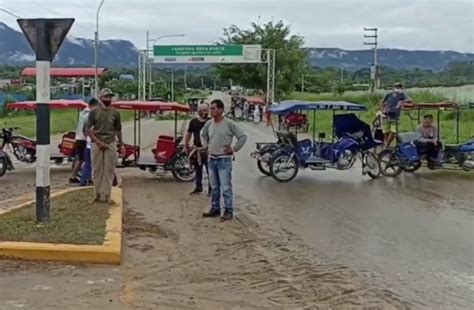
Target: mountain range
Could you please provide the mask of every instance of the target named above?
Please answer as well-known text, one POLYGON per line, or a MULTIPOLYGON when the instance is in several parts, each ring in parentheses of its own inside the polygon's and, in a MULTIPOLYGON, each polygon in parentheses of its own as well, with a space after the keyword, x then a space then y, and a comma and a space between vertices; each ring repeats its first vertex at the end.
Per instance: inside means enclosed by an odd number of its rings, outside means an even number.
MULTIPOLYGON (((474 61, 474 54, 451 51, 414 51, 398 49, 378 49, 378 60, 380 65, 392 67, 397 69, 406 68, 416 68, 436 70, 443 70, 450 62, 463 61, 474 61)), ((373 50, 347 50, 336 48, 308 48, 311 66, 326 67, 330 66, 352 70, 369 67, 373 60, 373 50)), ((23 34, 13 29, 4 23, 0 22, 0 64, 5 64, 25 66, 33 64, 35 59, 33 52, 23 34)), ((94 43, 92 39, 68 37, 62 45, 53 63, 56 66, 92 66, 94 62, 94 43)), ((100 64, 107 67, 137 67, 138 49, 128 40, 102 40, 100 44, 99 54, 100 64)))

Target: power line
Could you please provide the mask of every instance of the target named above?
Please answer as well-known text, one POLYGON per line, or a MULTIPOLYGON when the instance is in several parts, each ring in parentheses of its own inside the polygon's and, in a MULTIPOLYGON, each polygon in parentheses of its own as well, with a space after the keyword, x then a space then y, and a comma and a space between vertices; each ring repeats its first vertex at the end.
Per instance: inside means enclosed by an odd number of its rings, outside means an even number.
POLYGON ((3 8, 0 8, 0 11, 2 11, 16 18, 22 18, 18 15, 17 15, 10 11, 3 8))

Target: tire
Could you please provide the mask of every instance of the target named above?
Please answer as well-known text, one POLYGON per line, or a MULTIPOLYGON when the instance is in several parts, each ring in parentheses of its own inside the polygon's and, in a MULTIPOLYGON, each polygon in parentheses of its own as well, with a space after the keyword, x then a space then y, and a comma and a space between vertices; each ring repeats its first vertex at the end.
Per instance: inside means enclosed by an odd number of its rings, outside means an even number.
POLYGON ((420 169, 422 165, 422 163, 420 162, 412 166, 405 167, 401 168, 406 172, 413 173, 420 169))
MULTIPOLYGON (((271 175, 276 181, 284 183, 289 182, 295 178, 298 172, 299 166, 295 158, 294 157, 290 160, 291 155, 287 153, 281 153, 273 157, 270 163, 270 171, 271 175), (281 177, 279 173, 282 169, 281 170, 281 165, 291 166, 292 172, 286 177, 281 177)), ((285 166, 284 169, 288 169, 285 166)))
POLYGON ((189 162, 186 157, 182 155, 178 155, 175 159, 172 164, 172 169, 171 171, 173 176, 177 181, 182 182, 190 182, 194 181, 195 177, 195 169, 190 166, 189 162))
MULTIPOLYGON (((271 176, 269 161, 268 163, 263 162, 259 159, 258 161, 257 159, 257 166, 260 172, 266 176, 271 176)), ((269 149, 268 151, 265 151, 262 155, 261 153, 261 157, 266 156, 267 156, 270 158, 272 153, 269 149)))
POLYGON ((383 175, 389 177, 395 177, 399 175, 402 171, 400 160, 399 156, 391 149, 386 149, 379 153, 378 160, 380 166, 380 170, 383 175))
POLYGON ((3 156, 1 157, 0 158, 0 177, 4 176, 6 174, 7 168, 7 159, 3 156))
POLYGON ((373 179, 375 179, 379 177, 381 173, 380 163, 378 159, 374 153, 370 152, 368 152, 365 156, 365 165, 371 169, 367 171, 367 174, 373 179))

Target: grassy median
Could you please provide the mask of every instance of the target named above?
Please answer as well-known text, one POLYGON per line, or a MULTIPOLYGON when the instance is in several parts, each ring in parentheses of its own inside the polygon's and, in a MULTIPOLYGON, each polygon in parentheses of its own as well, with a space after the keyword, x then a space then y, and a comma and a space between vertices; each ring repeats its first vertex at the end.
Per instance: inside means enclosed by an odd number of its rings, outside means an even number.
POLYGON ((109 216, 109 206, 104 204, 93 204, 89 203, 93 195, 92 189, 87 189, 69 192, 67 194, 51 199, 51 211, 49 224, 43 225, 38 225, 35 221, 35 206, 34 204, 0 215, 0 241, 15 241, 49 243, 84 244, 99 245, 103 244, 106 232, 106 222, 109 216))

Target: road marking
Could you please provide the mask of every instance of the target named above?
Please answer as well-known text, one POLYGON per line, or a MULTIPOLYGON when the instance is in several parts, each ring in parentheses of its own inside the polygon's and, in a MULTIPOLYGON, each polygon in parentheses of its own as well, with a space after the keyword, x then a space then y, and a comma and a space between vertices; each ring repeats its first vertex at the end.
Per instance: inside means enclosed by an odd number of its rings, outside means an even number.
POLYGON ((127 306, 127 308, 132 309, 133 301, 133 279, 134 275, 133 275, 132 271, 128 271, 126 276, 124 286, 123 284, 122 288, 119 299, 120 299, 121 303, 127 306))

